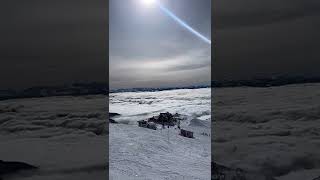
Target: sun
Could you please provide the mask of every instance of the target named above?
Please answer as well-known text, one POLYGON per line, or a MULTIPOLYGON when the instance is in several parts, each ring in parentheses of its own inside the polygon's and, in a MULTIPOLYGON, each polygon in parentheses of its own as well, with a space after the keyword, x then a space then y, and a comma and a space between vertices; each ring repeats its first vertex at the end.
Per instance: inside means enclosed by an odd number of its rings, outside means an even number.
POLYGON ((146 7, 150 7, 154 5, 156 1, 157 0, 141 0, 141 3, 146 7))

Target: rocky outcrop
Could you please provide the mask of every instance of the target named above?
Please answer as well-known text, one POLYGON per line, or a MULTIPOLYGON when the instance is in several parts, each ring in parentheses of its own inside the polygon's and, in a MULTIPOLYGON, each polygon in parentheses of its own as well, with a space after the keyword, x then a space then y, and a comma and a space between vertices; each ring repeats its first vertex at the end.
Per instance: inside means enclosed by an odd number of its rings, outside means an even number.
POLYGON ((120 114, 116 113, 109 112, 109 123, 119 123, 113 119, 110 119, 113 117, 120 116, 120 114))
POLYGON ((117 124, 118 122, 112 119, 109 119, 109 123, 117 124))
POLYGON ((19 171, 28 170, 33 170, 38 169, 38 167, 22 162, 6 161, 4 161, 0 160, 0 180, 3 175, 5 175, 15 173, 19 171))
POLYGON ((160 113, 160 115, 158 116, 154 116, 148 119, 148 122, 153 122, 157 124, 173 126, 177 123, 179 115, 180 114, 172 114, 168 112, 164 113, 160 113))
POLYGON ((116 117, 116 116, 120 116, 120 114, 111 112, 109 112, 109 118, 116 117))
POLYGON ((233 169, 235 168, 230 168, 213 162, 211 166, 211 180, 276 180, 272 177, 269 177, 265 175, 258 173, 253 172, 249 172, 239 168, 233 169))

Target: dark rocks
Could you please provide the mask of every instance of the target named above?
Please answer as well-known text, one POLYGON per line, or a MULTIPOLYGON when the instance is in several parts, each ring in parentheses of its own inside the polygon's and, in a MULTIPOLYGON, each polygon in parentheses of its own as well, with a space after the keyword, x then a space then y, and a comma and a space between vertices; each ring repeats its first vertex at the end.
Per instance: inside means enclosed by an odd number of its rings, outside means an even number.
POLYGON ((109 118, 117 116, 120 116, 120 114, 116 113, 109 112, 109 118))
POLYGON ((110 118, 114 117, 119 116, 121 115, 117 113, 110 113, 109 111, 109 123, 115 123, 113 124, 119 123, 113 119, 110 118))
POLYGON ((109 123, 112 123, 117 124, 118 122, 112 119, 109 119, 109 123))
POLYGON ((157 127, 155 123, 146 121, 144 120, 140 120, 142 121, 138 121, 138 126, 141 127, 147 128, 155 130, 157 130, 157 127))
POLYGON ((177 123, 179 114, 174 114, 174 115, 168 112, 164 113, 160 113, 160 115, 155 117, 155 116, 148 119, 148 122, 153 122, 157 124, 173 126, 177 123))
POLYGON ((271 177, 255 172, 249 172, 239 168, 233 169, 213 162, 211 166, 211 180, 276 180, 272 177, 271 177))
POLYGON ((16 162, 4 161, 0 160, 0 180, 3 175, 15 173, 19 171, 26 170, 33 170, 38 169, 38 167, 22 162, 16 162))

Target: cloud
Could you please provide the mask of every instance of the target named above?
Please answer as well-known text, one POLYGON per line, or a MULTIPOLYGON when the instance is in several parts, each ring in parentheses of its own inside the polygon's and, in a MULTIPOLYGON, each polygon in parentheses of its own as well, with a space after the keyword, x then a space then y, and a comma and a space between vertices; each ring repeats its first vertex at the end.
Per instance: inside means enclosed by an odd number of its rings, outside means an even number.
POLYGON ((148 83, 157 81, 158 82, 165 83, 166 81, 172 83, 175 81, 180 82, 188 79, 193 82, 200 79, 201 82, 207 81, 208 83, 210 80, 211 50, 208 48, 204 49, 198 49, 190 50, 184 53, 180 54, 176 54, 176 56, 168 57, 162 58, 164 57, 150 59, 146 58, 140 59, 139 58, 122 60, 121 57, 110 57, 114 58, 111 62, 110 66, 113 68, 110 71, 110 84, 124 84, 129 87, 133 85, 139 85, 143 87, 149 86, 148 83), (200 69, 202 69, 202 73, 197 72, 200 69), (200 74, 202 78, 198 78, 200 74))

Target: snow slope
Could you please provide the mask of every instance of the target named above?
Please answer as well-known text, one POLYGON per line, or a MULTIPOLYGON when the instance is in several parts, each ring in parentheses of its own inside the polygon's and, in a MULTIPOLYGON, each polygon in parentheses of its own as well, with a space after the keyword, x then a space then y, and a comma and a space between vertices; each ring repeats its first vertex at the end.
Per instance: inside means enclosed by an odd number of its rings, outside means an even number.
POLYGON ((109 147, 110 179, 116 180, 125 179, 154 180, 161 179, 209 180, 211 176, 211 137, 201 134, 206 133, 210 135, 211 129, 211 119, 210 112, 211 92, 209 88, 203 89, 190 89, 150 92, 120 93, 115 93, 110 95, 110 112, 120 113, 122 115, 114 119, 120 124, 110 124, 109 147), (186 118, 182 123, 182 128, 193 131, 195 138, 191 139, 180 136, 178 129, 173 128, 163 129, 159 126, 158 130, 154 130, 138 127, 136 121, 157 115, 161 112, 180 113, 186 118))
POLYGON ((201 180, 210 179, 210 163, 211 155, 209 138, 201 137, 199 134, 195 135, 199 138, 192 139, 183 137, 178 134, 179 132, 173 128, 160 130, 153 130, 130 125, 118 124, 112 124, 110 127, 110 154, 109 158, 110 168, 110 179, 114 180, 119 179, 118 174, 127 179, 133 178, 138 179, 197 179, 201 180))

